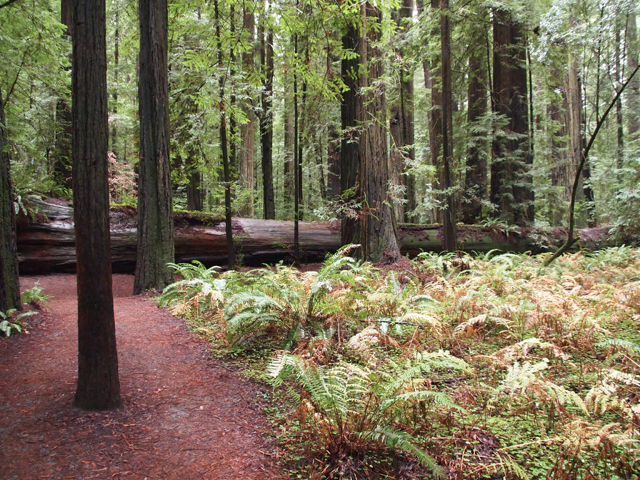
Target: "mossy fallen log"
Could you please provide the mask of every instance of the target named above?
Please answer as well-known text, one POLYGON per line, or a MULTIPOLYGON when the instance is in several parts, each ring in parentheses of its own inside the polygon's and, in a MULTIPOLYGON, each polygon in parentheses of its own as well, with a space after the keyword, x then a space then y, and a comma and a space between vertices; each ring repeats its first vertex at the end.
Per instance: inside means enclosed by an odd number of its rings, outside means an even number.
MULTIPOLYGON (((20 223, 18 230, 18 250, 21 275, 75 272, 75 239, 71 208, 56 206, 54 220, 46 223, 20 223)), ((293 222, 239 218, 233 218, 233 229, 238 259, 242 265, 255 266, 293 260, 293 222)), ((537 253, 552 250, 565 239, 566 232, 561 229, 546 231, 523 229, 505 231, 496 227, 474 226, 458 226, 458 243, 461 250, 483 252, 494 250, 537 253)), ((226 265, 226 247, 224 221, 201 216, 178 214, 176 218, 175 251, 177 262, 200 261, 207 265, 226 265)), ((114 272, 129 273, 135 270, 137 238, 132 212, 112 214, 111 239, 112 267, 114 272)), ((336 251, 340 246, 340 222, 326 223, 300 222, 301 262, 321 262, 327 253, 336 251)), ((423 251, 442 251, 442 228, 436 225, 400 225, 399 234, 402 253, 413 257, 423 251)), ((580 247, 594 250, 613 244, 607 227, 582 230, 580 247)), ((46 205, 40 208, 47 215, 46 205)))

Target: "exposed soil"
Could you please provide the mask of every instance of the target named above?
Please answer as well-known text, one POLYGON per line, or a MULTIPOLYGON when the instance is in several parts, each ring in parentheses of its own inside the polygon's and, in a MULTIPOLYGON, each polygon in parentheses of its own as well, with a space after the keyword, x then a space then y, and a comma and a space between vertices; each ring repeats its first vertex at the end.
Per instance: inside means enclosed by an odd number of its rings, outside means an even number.
POLYGON ((274 446, 268 437, 268 424, 254 403, 259 389, 222 364, 208 359, 207 347, 187 332, 182 321, 174 318, 148 298, 132 296, 133 276, 113 275, 114 297, 121 389, 123 408, 105 412, 84 412, 72 407, 77 371, 76 286, 73 274, 22 278, 21 287, 30 289, 37 280, 46 294, 55 296, 46 302, 49 309, 29 335, 17 335, 0 341, 0 479, 7 479, 277 479, 286 478, 274 464, 274 446))

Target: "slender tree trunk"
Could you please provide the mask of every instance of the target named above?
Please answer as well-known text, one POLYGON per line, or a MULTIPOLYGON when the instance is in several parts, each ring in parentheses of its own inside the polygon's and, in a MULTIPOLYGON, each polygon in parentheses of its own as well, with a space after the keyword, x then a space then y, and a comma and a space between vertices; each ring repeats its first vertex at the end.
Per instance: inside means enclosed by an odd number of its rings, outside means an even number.
MULTIPOLYGON (((466 163, 465 190, 461 207, 462 221, 466 224, 476 224, 482 219, 482 204, 488 200, 487 167, 488 147, 485 134, 477 133, 472 129, 469 135, 469 144, 466 163)), ((486 33, 485 29, 478 29, 480 31, 470 38, 471 50, 469 60, 468 111, 468 124, 472 126, 478 123, 487 112, 488 83, 486 59, 488 54, 485 39, 486 33)), ((485 6, 480 6, 476 11, 479 17, 479 23, 484 24, 488 22, 488 11, 485 6)))
POLYGON ((172 273, 167 264, 174 261, 174 248, 171 181, 170 176, 169 147, 168 74, 167 52, 168 44, 168 13, 166 0, 141 0, 139 5, 140 23, 140 77, 139 81, 140 151, 138 201, 138 240, 137 261, 134 285, 134 294, 139 294, 150 289, 162 290, 165 286, 173 281, 172 273))
MULTIPOLYGON (((385 115, 386 109, 386 100, 383 88, 379 87, 377 91, 369 92, 360 104, 358 117, 363 127, 360 139, 360 162, 359 185, 365 209, 364 215, 360 218, 360 241, 362 258, 375 263, 383 261, 389 263, 399 260, 400 254, 397 238, 397 227, 388 192, 388 185, 390 177, 385 115)), ((366 66, 367 73, 361 76, 362 87, 366 88, 383 76, 383 63, 377 60, 382 56, 380 50, 373 45, 379 41, 381 34, 377 24, 382 22, 382 13, 369 2, 362 6, 364 24, 363 29, 364 43, 362 51, 362 62, 366 66)))
MULTIPOLYGON (((636 76, 632 80, 627 90, 628 120, 628 133, 629 137, 632 141, 638 139, 638 131, 640 131, 640 79, 636 76)), ((637 26, 638 11, 633 11, 630 15, 628 20, 627 35, 628 46, 627 51, 627 72, 634 72, 638 64, 638 60, 640 53, 640 43, 638 39, 637 26)), ((636 6, 636 10, 640 7, 636 6)))
POLYGON ((109 137, 108 126, 106 40, 106 11, 105 0, 73 0, 74 31, 73 40, 73 78, 72 82, 74 212, 76 242, 78 310, 78 380, 74 403, 77 407, 90 410, 116 408, 121 404, 119 384, 111 274, 107 153, 109 137))
MULTIPOLYGON (((622 182, 621 171, 624 166, 624 139, 623 116, 622 99, 620 96, 616 104, 616 115, 617 137, 617 145, 616 166, 618 170, 618 182, 622 182)), ((623 25, 617 25, 615 36, 615 49, 614 53, 615 57, 615 88, 617 89, 624 81, 623 64, 624 66, 620 31, 623 25)))
POLYGON ((119 8, 116 7, 115 18, 114 47, 114 85, 112 97, 112 112, 114 117, 112 122, 111 135, 111 150, 119 160, 117 149, 117 122, 116 117, 118 113, 118 91, 119 69, 119 46, 120 42, 119 27, 119 14, 120 16, 119 8))
MULTIPOLYGON (((293 153, 294 183, 294 256, 296 264, 300 264, 299 220, 300 222, 300 204, 301 178, 298 166, 300 162, 299 157, 300 152, 299 148, 299 119, 298 96, 298 81, 296 69, 297 65, 294 65, 293 84, 293 97, 294 121, 293 132, 294 136, 293 153)), ((298 36, 296 32, 294 36, 294 57, 297 64, 298 61, 298 36)))
MULTIPOLYGON (((254 171, 254 160, 256 156, 255 135, 257 123, 255 113, 246 102, 242 102, 242 109, 249 122, 241 125, 240 129, 240 133, 242 141, 239 151, 239 183, 241 188, 249 191, 248 202, 243 205, 239 213, 242 216, 252 217, 254 214, 254 207, 253 194, 255 186, 254 171)), ((254 45, 255 39, 255 12, 254 14, 255 5, 251 2, 244 2, 243 29, 250 43, 254 45)), ((247 74, 254 71, 254 49, 250 51, 244 52, 242 58, 244 69, 247 74)))
MULTIPOLYGON (((220 107, 220 134, 223 168, 225 192, 225 229, 228 253, 228 267, 231 269, 235 268, 235 253, 232 229, 231 192, 230 163, 228 153, 228 145, 225 98, 224 75, 220 75, 219 79, 220 107)), ((223 60, 222 40, 220 23, 221 21, 218 0, 214 0, 214 6, 216 26, 216 35, 218 39, 218 66, 221 71, 224 65, 223 60)))
MULTIPOLYGON (((59 98, 56 105, 56 121, 55 156, 54 171, 58 182, 70 189, 72 185, 71 177, 72 157, 72 116, 70 107, 66 98, 59 98)), ((66 35, 71 41, 73 34, 72 7, 71 0, 61 0, 61 23, 67 27, 66 35)))
MULTIPOLYGON (((429 112, 429 138, 431 165, 436 168, 437 176, 433 186, 435 191, 442 189, 442 175, 443 165, 440 154, 442 145, 442 94, 437 79, 441 77, 441 58, 438 56, 430 62, 425 62, 423 65, 425 76, 425 87, 431 91, 431 108, 429 112)), ((443 210, 437 210, 434 216, 439 223, 443 223, 443 210)), ((438 11, 440 7, 440 0, 431 0, 431 7, 434 11, 438 11)), ((434 29, 433 36, 442 34, 434 29)))
POLYGON ((262 32, 261 39, 261 60, 263 80, 262 105, 262 112, 260 120, 260 128, 262 151, 262 158, 264 219, 275 219, 275 203, 273 179, 273 160, 272 156, 273 138, 273 119, 272 104, 274 69, 273 32, 263 25, 258 32, 262 32))
POLYGON ((294 167, 294 142, 295 133, 293 115, 294 117, 293 99, 290 95, 285 95, 284 104, 284 162, 283 166, 284 180, 284 190, 283 194, 284 200, 284 205, 287 217, 291 216, 292 206, 292 199, 295 194, 294 167))
POLYGON ((0 312, 6 312, 10 309, 21 310, 16 239, 16 219, 14 207, 14 196, 10 170, 10 154, 8 148, 5 114, 5 101, 0 88, 0 312))
MULTIPOLYGON (((362 39, 356 25, 349 25, 348 30, 342 38, 342 47, 345 52, 350 52, 354 54, 353 58, 343 58, 341 62, 341 75, 347 89, 342 95, 341 110, 341 122, 342 132, 340 152, 340 190, 344 201, 357 201, 359 193, 355 191, 358 184, 358 176, 360 165, 360 127, 357 120, 357 112, 361 107, 362 97, 358 95, 361 60, 361 47, 362 39)), ((341 232, 341 239, 343 246, 356 242, 359 234, 357 230, 357 217, 360 213, 352 210, 351 214, 342 219, 341 232)))
POLYGON ((444 190, 445 208, 443 215, 444 249, 451 252, 457 250, 456 217, 456 209, 452 189, 453 185, 451 168, 453 161, 452 120, 451 64, 449 12, 449 0, 441 0, 441 58, 442 92, 441 110, 442 114, 442 133, 443 167, 441 171, 441 185, 444 190))
POLYGON ((328 177, 327 186, 329 199, 334 200, 340 197, 340 136, 336 129, 331 125, 329 129, 328 150, 327 154, 328 160, 328 177))
MULTIPOLYGON (((398 99, 390 107, 390 132, 393 143, 390 154, 391 160, 391 171, 392 183, 406 187, 404 198, 406 204, 395 204, 394 209, 397 221, 410 221, 412 217, 411 213, 416 209, 415 177, 406 173, 415 157, 414 150, 414 108, 413 99, 414 95, 413 70, 403 65, 399 72, 399 92, 398 99)), ((402 0, 402 6, 393 17, 401 33, 406 28, 405 21, 413 16, 413 0, 402 0)), ((399 49, 396 53, 400 58, 404 57, 403 49, 399 49)))
POLYGON ((186 161, 186 167, 188 174, 188 180, 186 188, 187 198, 187 210, 194 211, 203 211, 202 179, 202 174, 199 169, 196 159, 196 152, 194 148, 189 148, 188 155, 186 161))

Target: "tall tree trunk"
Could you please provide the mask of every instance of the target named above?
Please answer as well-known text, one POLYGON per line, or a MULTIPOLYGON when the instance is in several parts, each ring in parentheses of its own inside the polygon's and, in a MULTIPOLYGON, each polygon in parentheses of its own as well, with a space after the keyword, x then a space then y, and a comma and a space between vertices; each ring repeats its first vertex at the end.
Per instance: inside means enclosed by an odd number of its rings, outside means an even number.
POLYGON ((0 311, 5 312, 10 309, 21 309, 16 238, 16 219, 14 207, 14 197, 10 171, 10 154, 8 149, 5 116, 5 101, 0 88, 0 311))
POLYGON ((187 199, 187 210, 194 211, 203 211, 202 179, 202 174, 199 169, 196 159, 196 151, 192 146, 188 151, 188 155, 186 161, 186 169, 188 173, 188 179, 186 187, 187 199))
POLYGON ((284 162, 283 166, 284 180, 284 190, 283 194, 284 200, 284 208, 286 213, 285 217, 290 217, 292 209, 292 199, 295 194, 294 167, 294 137, 295 133, 293 115, 293 99, 290 95, 285 95, 284 104, 284 162))
POLYGON ((76 242, 78 310, 78 380, 74 403, 77 407, 90 410, 114 408, 121 405, 119 384, 111 274, 107 153, 109 137, 108 124, 106 43, 106 11, 105 0, 73 0, 74 31, 73 40, 73 79, 72 83, 74 213, 76 242))
POLYGON ((115 154, 119 161, 122 160, 118 157, 117 146, 117 121, 116 117, 118 113, 118 91, 119 69, 119 46, 120 42, 119 27, 119 18, 120 12, 118 7, 116 5, 115 20, 114 45, 114 85, 112 97, 113 104, 112 107, 112 112, 114 117, 112 122, 111 137, 111 151, 115 154))
MULTIPOLYGON (((54 171, 58 182, 68 188, 72 186, 71 176, 72 158, 72 116, 70 107, 66 98, 59 98, 56 105, 56 132, 54 150, 55 148, 55 156, 54 171)), ((66 36, 71 40, 73 36, 72 5, 71 0, 61 0, 61 23, 67 27, 66 36)))
POLYGON ((167 264, 174 261, 174 246, 169 151, 168 70, 167 56, 168 40, 168 23, 167 0, 141 0, 139 5, 140 27, 140 70, 139 87, 140 151, 138 201, 138 240, 137 261, 134 285, 134 294, 139 294, 150 289, 162 290, 165 286, 173 281, 172 273, 167 264))
POLYGON ((262 111, 260 121, 260 129, 262 152, 263 196, 264 219, 275 219, 275 204, 273 178, 273 160, 272 156, 273 140, 273 119, 272 104, 274 69, 273 32, 261 21, 261 26, 258 31, 262 33, 260 37, 261 43, 261 61, 263 81, 263 90, 261 98, 262 102, 262 111))
MULTIPOLYGON (((442 176, 443 165, 440 154, 442 145, 442 94, 437 79, 441 77, 441 58, 438 57, 429 62, 425 62, 423 66, 425 78, 425 87, 431 91, 431 108, 429 112, 429 138, 431 165, 436 168, 437 175, 433 186, 435 191, 442 189, 443 187, 441 182, 442 176)), ((434 11, 438 11, 440 7, 440 0, 431 0, 431 7, 434 11)), ((443 223, 443 210, 438 210, 434 216, 439 223, 443 223)), ((433 36, 442 34, 434 28, 433 36)))
MULTIPOLYGON (((359 33, 358 26, 351 24, 342 39, 342 47, 345 52, 354 53, 353 57, 341 59, 341 75, 347 89, 342 95, 341 110, 341 122, 342 134, 340 150, 340 190, 344 201, 355 201, 358 194, 355 190, 358 184, 358 176, 360 165, 360 129, 357 118, 357 112, 361 108, 362 98, 358 93, 360 83, 361 47, 362 39, 359 33)), ((341 234, 341 239, 343 246, 356 242, 358 237, 356 216, 360 213, 355 211, 342 219, 341 234)))
MULTIPOLYGON (((239 212, 240 216, 252 217, 254 214, 254 205, 253 196, 255 180, 254 179, 254 160, 256 155, 255 138, 256 127, 257 125, 256 116, 252 108, 246 102, 242 102, 242 108, 243 112, 249 121, 241 125, 240 130, 241 140, 241 145, 239 151, 239 184, 241 188, 249 191, 248 202, 242 206, 239 212)), ((243 16, 243 27, 245 34, 252 45, 255 43, 255 4, 248 2, 243 2, 244 9, 243 16)), ((242 59, 245 72, 248 74, 254 71, 254 48, 242 54, 242 59)))
MULTIPOLYGON (((622 99, 623 98, 619 97, 616 105, 617 146, 616 165, 618 171, 618 182, 622 182, 621 171, 624 166, 624 139, 623 116, 622 99)), ((624 64, 622 56, 623 57, 620 31, 622 27, 619 16, 618 14, 618 20, 616 21, 615 44, 614 54, 615 56, 615 88, 618 89, 621 84, 625 81, 623 67, 624 64)))
MULTIPOLYGON (((224 85, 225 79, 222 73, 219 78, 220 108, 220 137, 224 179, 225 193, 225 229, 228 253, 228 267, 231 269, 235 268, 235 253, 232 229, 231 194, 230 160, 228 154, 228 144, 226 118, 225 91, 224 85)), ((216 35, 218 39, 218 67, 221 71, 224 65, 223 60, 223 55, 221 29, 221 20, 218 0, 214 0, 214 6, 216 26, 216 35)))
MULTIPOLYGON (((487 177, 487 163, 488 147, 485 135, 472 128, 470 135, 466 163, 465 190, 461 207, 461 216, 464 224, 477 224, 482 218, 482 204, 488 200, 487 177)), ((486 32, 484 28, 479 28, 477 33, 470 38, 471 49, 469 61, 468 110, 468 124, 472 126, 480 121, 487 111, 488 75, 486 59, 488 55, 488 51, 485 38, 486 32)), ((479 6, 477 10, 480 26, 488 23, 488 10, 483 6, 479 6)))
POLYGON ((493 105, 495 113, 502 115, 507 119, 506 131, 511 138, 498 137, 493 143, 491 174, 491 201, 497 208, 497 216, 510 223, 524 225, 533 221, 533 188, 530 170, 532 159, 529 143, 527 79, 525 39, 522 25, 513 19, 511 13, 501 8, 495 8, 494 13, 494 20, 493 105))
MULTIPOLYGON (((393 205, 397 221, 410 221, 412 217, 411 213, 416 209, 415 177, 406 173, 415 157, 414 150, 414 106, 413 99, 414 95, 413 72, 408 66, 402 65, 399 72, 399 92, 398 99, 392 105, 390 109, 390 132, 393 143, 390 154, 391 160, 391 171, 392 183, 404 186, 406 204, 399 204, 393 205)), ((406 19, 412 18, 413 10, 413 0, 403 0, 402 5, 393 17, 400 31, 404 31, 406 19)), ((396 53, 400 58, 404 57, 403 49, 399 49, 396 53)))
POLYGON ((452 178, 453 149, 452 132, 452 94, 450 38, 449 11, 449 0, 441 0, 441 59, 442 93, 441 109, 442 115, 442 147, 443 153, 441 175, 441 185, 444 190, 445 208, 443 215, 444 249, 451 252, 457 250, 456 217, 456 209, 452 189, 453 185, 452 178))
MULTIPOLYGON (((379 87, 366 93, 366 97, 360 104, 358 119, 363 127, 360 138, 360 161, 359 188, 365 208, 364 214, 360 219, 360 241, 362 258, 372 262, 393 262, 399 260, 400 254, 397 237, 397 227, 388 192, 388 186, 390 175, 386 131, 384 117, 386 110, 386 100, 383 87, 379 87)), ((363 36, 362 61, 366 68, 366 73, 361 76, 362 87, 367 88, 384 75, 383 64, 378 60, 382 57, 380 50, 373 45, 379 41, 381 34, 379 28, 382 18, 381 12, 368 2, 362 6, 363 16, 363 36)))

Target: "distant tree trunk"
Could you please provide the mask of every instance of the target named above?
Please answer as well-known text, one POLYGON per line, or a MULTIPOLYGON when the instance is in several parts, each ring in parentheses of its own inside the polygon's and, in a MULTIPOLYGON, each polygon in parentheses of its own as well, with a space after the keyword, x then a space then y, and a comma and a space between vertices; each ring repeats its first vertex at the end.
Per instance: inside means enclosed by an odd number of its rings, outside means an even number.
MULTIPOLYGON (((619 97, 616 105, 617 146, 616 165, 618 172, 618 182, 622 182, 621 171, 624 166, 624 139, 623 116, 622 99, 623 98, 619 97)), ((624 63, 621 43, 621 38, 620 31, 623 27, 620 21, 619 14, 616 22, 615 41, 615 47, 614 51, 615 59, 615 89, 617 90, 625 82, 623 67, 624 63)))
MULTIPOLYGON (((437 174, 437 178, 434 184, 434 190, 439 190, 443 188, 441 181, 443 166, 440 155, 442 143, 442 96, 439 84, 437 80, 441 75, 441 60, 439 56, 431 61, 423 64, 425 79, 425 87, 431 91, 431 108, 429 112, 429 138, 431 165, 436 168, 437 174)), ((435 11, 440 9, 440 0, 431 0, 431 8, 435 11)), ((443 210, 438 210, 436 214, 436 219, 439 223, 443 223, 443 210)), ((433 35, 440 35, 440 32, 434 29, 433 35)))
POLYGON ((202 181, 202 174, 197 165, 195 148, 190 147, 186 161, 186 168, 188 175, 186 190, 187 196, 187 210, 194 211, 202 211, 203 209, 202 181))
POLYGON ((0 311, 5 312, 10 309, 21 309, 16 238, 16 219, 14 207, 14 197, 10 171, 10 154, 8 150, 8 143, 5 119, 5 101, 0 88, 0 311))
MULTIPOLYGON (((55 156, 54 171, 58 181, 67 188, 71 188, 72 144, 72 116, 70 106, 65 98, 59 98, 56 105, 56 132, 54 150, 55 148, 55 156)), ((73 34, 72 7, 71 0, 61 0, 61 23, 67 27, 66 35, 71 41, 73 34)))
MULTIPOLYGON (((627 89, 628 121, 628 135, 631 140, 637 140, 637 134, 640 129, 640 79, 637 74, 632 80, 627 89)), ((638 41, 637 22, 638 12, 632 12, 629 16, 627 30, 628 47, 627 48, 627 72, 634 72, 638 64, 638 60, 640 53, 640 42, 638 41)))
MULTIPOLYGON (((394 214, 389 202, 388 186, 390 175, 386 131, 384 117, 386 110, 386 100, 383 87, 380 86, 373 91, 368 92, 360 105, 358 117, 363 128, 360 137, 360 158, 359 189, 362 193, 365 211, 360 220, 360 241, 362 258, 375 263, 383 261, 389 263, 399 260, 400 254, 397 237, 397 227, 394 214)), ((366 66, 367 73, 361 76, 362 87, 368 87, 384 75, 382 62, 376 60, 381 59, 381 51, 374 45, 381 37, 380 31, 373 25, 382 21, 382 13, 368 2, 362 6, 364 25, 363 29, 364 43, 362 50, 362 62, 366 66)))
MULTIPOLYGON (((469 135, 469 144, 466 163, 465 190, 461 207, 461 216, 464 224, 477 224, 482 218, 482 204, 488 200, 487 177, 487 162, 488 148, 485 134, 470 131, 469 135)), ((469 60, 468 111, 468 125, 477 124, 487 111, 488 86, 487 57, 488 53, 485 38, 486 32, 483 27, 470 39, 471 49, 469 60)), ((483 5, 476 10, 479 16, 479 23, 483 24, 488 21, 488 10, 483 5)))
POLYGON ((74 13, 72 106, 73 124, 74 218, 75 222, 78 313, 78 380, 74 403, 79 408, 93 410, 115 408, 121 405, 111 277, 107 154, 109 137, 108 124, 105 0, 73 0, 74 13))
POLYGON ((284 216, 290 216, 292 207, 292 199, 295 194, 294 170, 294 137, 295 133, 293 117, 293 99, 289 95, 285 95, 284 104, 284 162, 283 166, 284 180, 284 190, 283 194, 284 200, 284 207, 287 214, 284 216))
POLYGON ((116 117, 118 113, 118 90, 119 68, 119 45, 120 41, 119 34, 119 9, 116 7, 115 18, 114 47, 114 85, 112 97, 113 101, 112 112, 114 116, 112 121, 111 136, 111 151, 115 154, 119 161, 122 160, 118 157, 117 146, 117 121, 116 117))
MULTIPOLYGON (((393 205, 397 221, 411 221, 411 214, 416 207, 415 177, 406 173, 409 167, 409 163, 414 160, 414 109, 413 98, 414 94, 413 71, 406 66, 402 66, 399 73, 399 93, 397 101, 390 107, 390 132, 393 143, 390 154, 391 160, 391 174, 393 183, 405 187, 404 199, 407 203, 393 205)), ((402 5, 393 18, 401 32, 405 29, 405 20, 411 18, 413 14, 413 0, 403 0, 402 5)), ((399 57, 404 57, 404 53, 401 49, 396 52, 399 57)))
POLYGON ((172 273, 167 264, 174 261, 174 248, 171 181, 170 176, 169 147, 168 74, 167 52, 168 42, 168 16, 166 0, 141 0, 139 5, 140 23, 140 76, 139 83, 140 151, 138 201, 138 241, 137 260, 133 294, 139 294, 150 289, 162 290, 165 286, 173 281, 172 273))
MULTIPOLYGON (((357 120, 357 112, 361 107, 362 97, 358 95, 360 66, 361 62, 361 47, 362 39, 359 33, 357 25, 349 25, 348 30, 342 38, 342 47, 344 51, 356 53, 355 58, 343 58, 341 62, 341 75, 347 89, 342 95, 341 110, 341 119, 342 135, 340 151, 341 181, 340 191, 343 196, 350 196, 344 200, 355 200, 358 192, 354 192, 358 183, 358 176, 360 165, 360 127, 357 120)), ((357 241, 358 234, 357 229, 357 219, 352 217, 342 218, 341 239, 343 246, 357 241)))
POLYGON ((262 106, 262 111, 260 121, 260 130, 262 150, 262 159, 264 219, 275 219, 275 204, 273 178, 273 160, 272 156, 273 140, 273 119, 272 104, 274 69, 273 32, 265 27, 262 21, 262 26, 259 28, 261 44, 261 62, 263 79, 262 106))
MULTIPOLYGON (((232 229, 231 194, 231 187, 230 164, 228 153, 228 144, 226 118, 225 91, 224 85, 225 79, 221 74, 219 78, 220 108, 220 133, 225 192, 225 229, 228 253, 228 267, 231 269, 235 268, 235 253, 232 229)), ((214 0, 214 6, 216 25, 216 34, 218 41, 218 66, 220 69, 224 65, 223 60, 223 55, 221 29, 220 24, 221 20, 218 0, 214 0)))
MULTIPOLYGON (((255 182, 254 177, 254 161, 256 154, 255 140, 256 124, 256 116, 252 108, 245 102, 242 102, 242 109, 249 122, 240 126, 241 144, 239 151, 239 183, 241 188, 249 191, 248 203, 243 205, 239 212, 240 216, 252 217, 254 213, 253 191, 255 182)), ((243 20, 243 29, 252 45, 255 41, 255 15, 254 11, 255 7, 251 2, 243 2, 244 9, 243 20)), ((253 72, 254 68, 254 49, 243 53, 242 58, 245 73, 253 72)))
MULTIPOLYGON (((296 134, 298 137, 297 145, 298 151, 296 159, 296 164, 298 172, 298 185, 296 190, 298 198, 298 210, 297 217, 299 221, 303 221, 304 217, 304 209, 303 180, 303 141, 305 133, 305 118, 307 102, 307 85, 306 81, 303 81, 302 86, 302 99, 299 118, 298 122, 298 126, 296 134)), ((307 66, 309 61, 308 54, 308 48, 307 51, 307 66)), ((312 184, 310 180, 307 184, 308 185, 312 184)))
POLYGON ((507 120, 506 130, 509 135, 516 138, 497 138, 493 143, 493 153, 491 171, 491 201, 497 208, 497 216, 511 224, 524 225, 533 221, 533 190, 530 169, 532 158, 529 142, 527 79, 525 39, 522 25, 512 19, 511 13, 501 8, 495 8, 494 13, 493 105, 495 113, 503 115, 507 120))
POLYGON ((340 137, 335 127, 331 126, 329 128, 328 149, 327 153, 328 161, 328 173, 327 186, 329 199, 334 200, 338 198, 340 194, 340 137))
POLYGON ((452 109, 452 94, 450 38, 449 11, 449 0, 441 0, 441 59, 442 93, 441 109, 442 117, 442 147, 443 153, 441 175, 441 185, 444 190, 445 208, 443 215, 444 249, 451 252, 457 250, 456 217, 456 207, 452 190, 453 184, 451 171, 453 162, 452 109))

